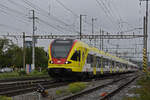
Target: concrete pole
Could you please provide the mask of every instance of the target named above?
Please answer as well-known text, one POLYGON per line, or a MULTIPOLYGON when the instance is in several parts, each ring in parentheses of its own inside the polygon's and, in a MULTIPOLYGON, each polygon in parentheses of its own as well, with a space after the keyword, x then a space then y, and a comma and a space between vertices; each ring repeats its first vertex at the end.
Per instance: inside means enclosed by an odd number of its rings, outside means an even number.
POLYGON ((23 68, 25 71, 25 64, 26 66, 25 60, 26 52, 25 48, 26 50, 25 41, 25 32, 23 32, 23 68))
POLYGON ((32 69, 35 69, 35 37, 34 39, 35 31, 35 14, 34 10, 32 10, 33 16, 32 15, 33 23, 33 28, 32 41, 32 69))

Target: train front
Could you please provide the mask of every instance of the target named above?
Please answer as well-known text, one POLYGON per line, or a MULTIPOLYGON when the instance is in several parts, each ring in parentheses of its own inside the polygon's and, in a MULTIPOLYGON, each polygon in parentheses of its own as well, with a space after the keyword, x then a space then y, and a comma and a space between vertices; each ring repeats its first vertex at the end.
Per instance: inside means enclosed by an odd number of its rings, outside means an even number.
POLYGON ((49 52, 48 71, 49 75, 54 78, 57 79, 71 78, 71 79, 76 77, 76 75, 78 72, 80 68, 79 69, 78 63, 79 63, 78 61, 74 61, 72 58, 73 54, 75 53, 74 48, 76 47, 74 47, 77 41, 78 40, 73 40, 69 39, 65 40, 59 39, 54 40, 50 45, 49 52))

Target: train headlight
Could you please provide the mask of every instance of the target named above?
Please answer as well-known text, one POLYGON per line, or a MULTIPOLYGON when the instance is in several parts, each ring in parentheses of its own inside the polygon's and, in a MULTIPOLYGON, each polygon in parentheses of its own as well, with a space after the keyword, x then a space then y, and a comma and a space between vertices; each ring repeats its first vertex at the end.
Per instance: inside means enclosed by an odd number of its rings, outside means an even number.
POLYGON ((70 64, 71 62, 70 61, 66 61, 65 64, 70 64))
POLYGON ((49 63, 53 64, 53 61, 49 61, 49 63))

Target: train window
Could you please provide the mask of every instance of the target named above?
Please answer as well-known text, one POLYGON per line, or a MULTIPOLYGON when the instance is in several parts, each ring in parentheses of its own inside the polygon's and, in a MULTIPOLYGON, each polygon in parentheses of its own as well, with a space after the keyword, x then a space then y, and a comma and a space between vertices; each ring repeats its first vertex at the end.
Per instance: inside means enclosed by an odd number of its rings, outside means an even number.
POLYGON ((121 67, 121 63, 118 62, 117 64, 119 68, 121 67))
POLYGON ((98 61, 98 66, 100 69, 101 65, 101 58, 99 56, 98 61))
POLYGON ((87 63, 90 63, 90 55, 88 53, 87 59, 87 63))
POLYGON ((109 66, 108 65, 108 59, 104 58, 103 59, 104 66, 105 65, 109 66))
POLYGON ((116 66, 119 67, 119 62, 116 62, 116 66))
POLYGON ((111 66, 111 60, 107 59, 108 63, 106 64, 109 66, 111 66))
POLYGON ((71 60, 78 61, 80 61, 80 51, 75 51, 75 52, 71 58, 71 60))
POLYGON ((83 52, 82 52, 82 59, 83 61, 85 57, 85 53, 83 52))
POLYGON ((93 61, 91 65, 91 67, 97 67, 97 61, 96 56, 93 56, 92 54, 92 59, 93 61))
POLYGON ((112 67, 116 66, 115 65, 115 62, 113 60, 112 62, 112 67))
POLYGON ((128 69, 128 65, 126 65, 126 69, 128 69))
POLYGON ((102 56, 101 59, 101 67, 105 68, 103 67, 105 67, 105 60, 102 56))
POLYGON ((87 62, 88 64, 93 63, 93 56, 89 54, 88 54, 87 58, 87 62))
POLYGON ((109 60, 107 58, 106 60, 106 64, 108 67, 109 63, 109 60))

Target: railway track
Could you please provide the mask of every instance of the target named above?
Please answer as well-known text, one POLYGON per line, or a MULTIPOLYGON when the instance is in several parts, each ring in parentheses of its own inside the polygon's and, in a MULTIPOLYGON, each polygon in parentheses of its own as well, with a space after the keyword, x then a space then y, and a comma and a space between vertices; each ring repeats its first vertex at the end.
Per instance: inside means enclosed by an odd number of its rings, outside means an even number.
POLYGON ((136 79, 138 76, 134 76, 134 73, 133 75, 124 77, 116 78, 113 79, 113 81, 103 82, 102 84, 94 86, 90 88, 84 90, 78 93, 74 94, 73 94, 59 98, 55 98, 54 100, 85 100, 86 97, 86 100, 102 100, 106 100, 112 96, 113 96, 124 87, 136 79), (90 99, 88 98, 88 94, 92 93, 93 92, 99 90, 97 91, 101 90, 105 90, 103 91, 107 90, 104 88, 108 88, 108 87, 112 87, 111 88, 111 89, 109 88, 109 90, 111 92, 107 92, 105 96, 102 97, 100 96, 99 95, 97 99, 90 98, 90 99), (116 88, 113 87, 114 83, 115 85, 119 83, 120 83, 117 87, 116 85, 116 88))
MULTIPOLYGON (((46 89, 53 88, 60 86, 68 85, 71 82, 59 82, 59 83, 53 80, 41 79, 39 80, 31 80, 23 81, 11 82, 1 83, 0 88, 0 95, 3 95, 11 97, 27 93, 33 92, 37 90, 37 85, 39 84, 46 89)), ((111 78, 115 80, 107 82, 106 82, 102 84, 98 85, 100 86, 95 86, 90 89, 82 91, 83 92, 79 93, 69 96, 71 95, 60 98, 56 98, 56 100, 58 99, 59 100, 68 100, 77 98, 85 94, 87 94, 100 88, 103 88, 108 86, 106 85, 110 85, 114 83, 122 80, 128 78, 126 77, 122 77, 118 79, 115 78, 119 76, 117 74, 116 76, 110 77, 104 77, 101 79, 99 80, 105 81, 105 79, 111 79, 111 78)), ((127 76, 130 77, 132 76, 127 76)), ((124 76, 123 74, 122 76, 124 76)))
POLYGON ((45 79, 49 79, 49 76, 42 76, 40 77, 28 77, 14 78, 10 78, 4 79, 0 79, 0 83, 13 82, 27 81, 40 80, 41 78, 41 80, 45 79))
POLYGON ((55 81, 51 80, 46 80, 48 81, 42 81, 28 82, 30 81, 26 82, 22 82, 10 84, 3 84, 3 86, 0 86, 0 95, 3 95, 11 97, 12 96, 20 95, 26 93, 33 92, 37 90, 37 86, 38 84, 42 85, 45 89, 52 88, 64 85, 66 85, 69 83, 67 82, 59 82, 59 83, 55 81), (14 84, 16 85, 13 85, 14 84))
POLYGON ((116 88, 114 89, 105 96, 100 99, 101 100, 110 100, 108 99, 112 97, 119 92, 128 85, 132 82, 137 78, 139 77, 137 76, 136 76, 132 78, 125 83, 123 83, 116 88))

